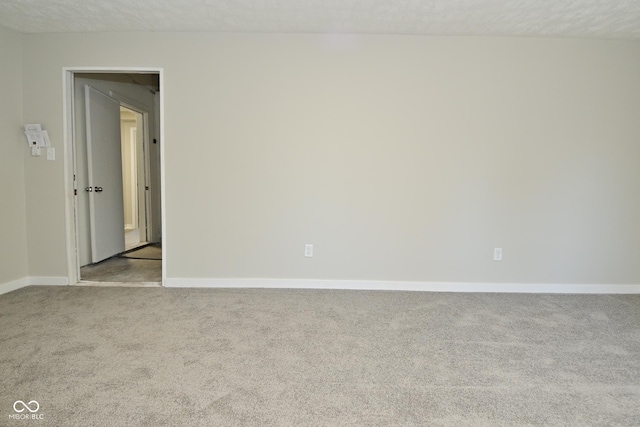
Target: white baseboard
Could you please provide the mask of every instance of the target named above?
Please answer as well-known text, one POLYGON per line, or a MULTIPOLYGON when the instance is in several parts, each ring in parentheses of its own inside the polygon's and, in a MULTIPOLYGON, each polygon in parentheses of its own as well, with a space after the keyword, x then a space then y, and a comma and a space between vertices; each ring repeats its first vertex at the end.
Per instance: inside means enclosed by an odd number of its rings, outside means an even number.
POLYGON ((28 286, 33 285, 41 285, 62 286, 66 286, 69 282, 67 277, 44 277, 37 276, 33 277, 26 277, 2 284, 0 284, 0 295, 6 293, 28 286))
MULTIPOLYGON (((498 283, 422 282, 390 281, 327 280, 301 279, 277 279, 235 278, 224 279, 216 278, 166 278, 164 287, 187 288, 263 288, 286 289, 318 289, 351 290, 406 291, 439 292, 513 293, 544 293, 567 294, 640 294, 640 285, 636 284, 624 285, 600 284, 520 284, 498 283)), ((0 295, 31 285, 65 286, 69 284, 67 277, 47 277, 35 276, 23 278, 9 282, 0 285, 0 295)))
POLYGON ((29 279, 26 277, 19 279, 15 280, 6 283, 0 284, 0 295, 3 294, 25 287, 29 285, 29 279))
POLYGON ((277 279, 235 278, 224 279, 216 278, 166 278, 164 287, 201 288, 268 288, 291 289, 322 289, 355 290, 408 291, 437 292, 467 292, 490 293, 546 293, 569 294, 640 294, 640 285, 636 284, 626 285, 588 284, 521 284, 499 283, 419 282, 395 281, 324 280, 296 279, 277 279))
POLYGON ((29 285, 37 285, 60 286, 64 286, 69 285, 69 279, 66 277, 55 277, 37 276, 29 277, 29 285))

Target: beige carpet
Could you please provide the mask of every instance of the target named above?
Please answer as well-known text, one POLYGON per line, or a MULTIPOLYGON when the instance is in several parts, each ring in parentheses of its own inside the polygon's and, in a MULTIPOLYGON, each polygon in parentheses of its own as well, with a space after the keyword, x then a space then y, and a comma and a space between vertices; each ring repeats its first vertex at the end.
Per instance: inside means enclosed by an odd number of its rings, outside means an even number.
POLYGON ((153 244, 145 246, 138 249, 132 250, 121 255, 120 254, 120 258, 138 259, 157 260, 162 260, 162 246, 153 244))
POLYGON ((99 263, 83 266, 80 273, 81 279, 85 281, 102 282, 129 282, 158 283, 162 281, 162 247, 159 245, 150 245, 106 260, 99 263))
MULTIPOLYGON (((464 294, 390 292, 58 287, 29 287, 0 296, 0 426, 238 426, 243 425, 324 426, 345 425, 390 426, 504 426, 547 425, 555 426, 640 425, 640 296, 607 296, 464 294), (38 401, 40 420, 15 420, 14 402, 38 401)), ((29 412, 19 402, 17 408, 29 412)))

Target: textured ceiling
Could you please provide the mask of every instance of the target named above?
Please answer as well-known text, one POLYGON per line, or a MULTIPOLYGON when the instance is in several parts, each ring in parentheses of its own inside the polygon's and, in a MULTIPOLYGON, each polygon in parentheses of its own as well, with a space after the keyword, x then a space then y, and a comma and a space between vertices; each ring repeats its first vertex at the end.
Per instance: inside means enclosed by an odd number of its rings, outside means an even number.
POLYGON ((640 39, 640 0, 0 0, 0 25, 25 33, 109 31, 198 31, 231 32, 337 33, 456 35, 581 37, 594 38, 640 39))

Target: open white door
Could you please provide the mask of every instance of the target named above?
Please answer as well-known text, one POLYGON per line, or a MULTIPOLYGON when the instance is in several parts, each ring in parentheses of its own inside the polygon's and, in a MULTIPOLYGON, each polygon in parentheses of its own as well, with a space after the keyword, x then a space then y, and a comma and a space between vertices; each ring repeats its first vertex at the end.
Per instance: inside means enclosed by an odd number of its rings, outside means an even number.
POLYGON ((89 186, 84 190, 89 192, 89 200, 91 247, 92 263, 98 262, 117 254, 125 250, 123 192, 120 116, 120 102, 113 98, 87 85, 85 85, 85 94, 88 170, 88 178, 89 186))

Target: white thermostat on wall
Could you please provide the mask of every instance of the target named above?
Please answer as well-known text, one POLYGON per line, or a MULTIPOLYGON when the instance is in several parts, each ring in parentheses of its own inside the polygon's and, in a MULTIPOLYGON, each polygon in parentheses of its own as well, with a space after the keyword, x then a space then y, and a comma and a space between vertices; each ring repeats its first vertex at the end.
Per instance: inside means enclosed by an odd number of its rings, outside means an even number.
POLYGON ((47 130, 42 130, 41 124, 24 124, 25 134, 27 138, 29 147, 31 148, 38 147, 46 147, 51 146, 47 130))

